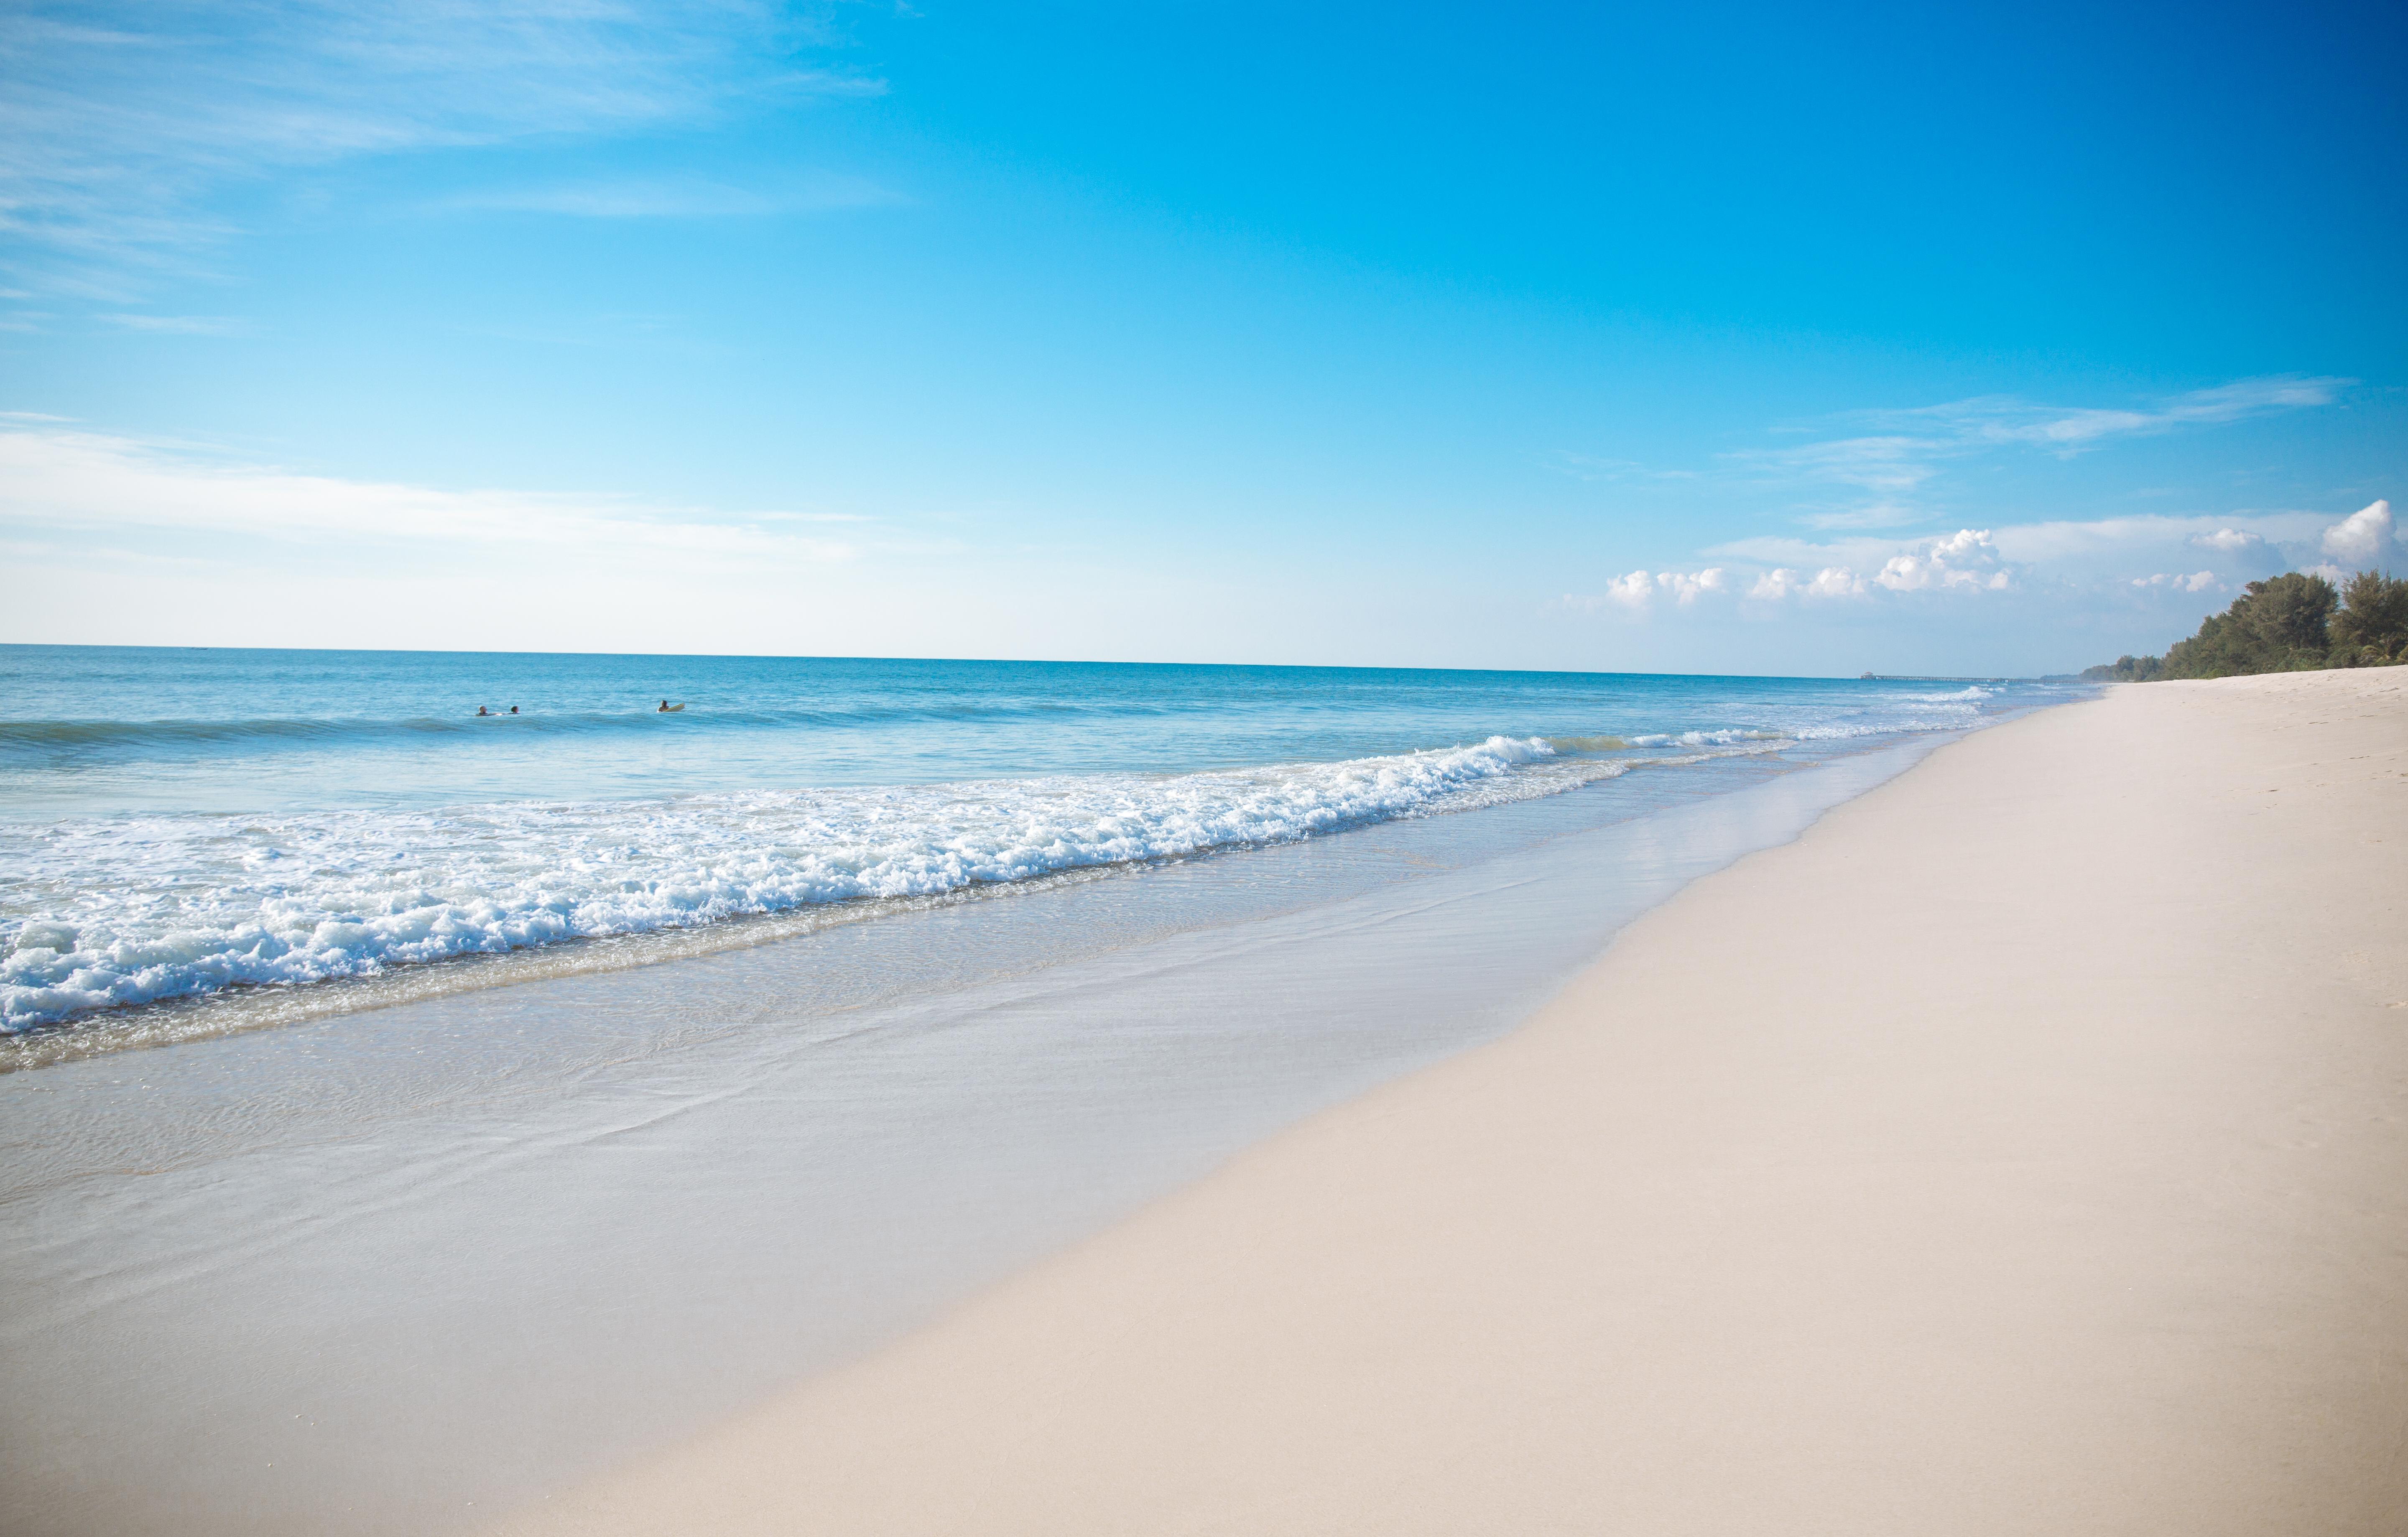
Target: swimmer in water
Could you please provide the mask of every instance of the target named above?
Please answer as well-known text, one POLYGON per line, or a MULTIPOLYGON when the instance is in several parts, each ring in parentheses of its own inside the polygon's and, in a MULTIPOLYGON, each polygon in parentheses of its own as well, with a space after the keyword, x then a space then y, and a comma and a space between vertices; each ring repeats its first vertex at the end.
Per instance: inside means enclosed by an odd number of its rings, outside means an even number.
POLYGON ((660 701, 657 712, 667 712, 670 707, 667 700, 665 698, 660 701))
POLYGON ((509 713, 515 716, 520 713, 519 707, 513 705, 509 707, 509 713))
POLYGON ((480 704, 477 712, 478 717, 485 717, 491 715, 489 710, 480 704))

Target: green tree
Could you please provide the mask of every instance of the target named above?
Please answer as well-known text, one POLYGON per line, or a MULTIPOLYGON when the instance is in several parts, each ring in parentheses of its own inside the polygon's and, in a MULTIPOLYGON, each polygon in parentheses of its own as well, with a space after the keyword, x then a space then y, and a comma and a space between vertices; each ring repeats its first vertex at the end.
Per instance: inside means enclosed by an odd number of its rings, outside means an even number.
POLYGON ((2085 680, 2100 682, 2152 682, 2163 673, 2163 661, 2159 656, 2151 655, 2136 657, 2128 654, 2119 657, 2115 663, 2097 666, 2085 669, 2081 675, 2085 680))
POLYGON ((2368 570, 2350 578, 2343 591, 2322 577, 2295 571, 2247 584, 2243 594, 2222 613, 2207 616, 2195 635, 2172 646, 2162 658, 2122 656, 2115 663, 2090 668, 2082 676, 2096 681, 2146 682, 2155 679, 2204 679, 2255 673, 2408 663, 2408 582, 2368 570))
POLYGON ((2196 636, 2176 643, 2165 655, 2163 676, 2170 678, 2209 678, 2274 671, 2319 668, 2328 665, 2329 624, 2340 596, 2329 582, 2318 576, 2293 572, 2250 583, 2224 614, 2208 616, 2196 636))
POLYGON ((2408 579, 2392 579, 2382 573, 2367 569, 2351 578, 2342 591, 2343 609, 2331 618, 2329 628, 2336 658, 2343 665, 2362 664, 2371 659, 2393 660, 2408 650, 2408 579))

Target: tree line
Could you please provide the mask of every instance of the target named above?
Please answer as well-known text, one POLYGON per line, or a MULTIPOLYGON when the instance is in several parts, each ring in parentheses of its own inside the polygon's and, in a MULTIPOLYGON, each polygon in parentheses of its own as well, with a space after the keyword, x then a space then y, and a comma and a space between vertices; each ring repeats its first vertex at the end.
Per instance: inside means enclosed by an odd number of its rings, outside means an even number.
POLYGON ((2340 588, 2322 576, 2295 572, 2251 582, 2224 613, 2207 616, 2195 636, 2174 643, 2163 657, 2124 655, 2113 663, 2088 668, 2081 676, 2093 681, 2143 682, 2408 663, 2408 579, 2397 579, 2371 570, 2359 572, 2340 588))

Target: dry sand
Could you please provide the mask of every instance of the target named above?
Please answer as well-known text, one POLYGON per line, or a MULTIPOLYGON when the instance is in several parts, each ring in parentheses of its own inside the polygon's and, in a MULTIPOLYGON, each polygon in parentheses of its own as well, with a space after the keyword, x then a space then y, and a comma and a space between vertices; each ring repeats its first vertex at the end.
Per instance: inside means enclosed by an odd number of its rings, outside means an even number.
POLYGON ((2401 1533, 2408 1522, 2408 669, 2135 686, 1978 735, 1644 918, 1527 1028, 1287 1132, 1190 1189, 856 1366, 808 1384, 652 1462, 521 1513, 503 1530, 622 1533, 2401 1533))

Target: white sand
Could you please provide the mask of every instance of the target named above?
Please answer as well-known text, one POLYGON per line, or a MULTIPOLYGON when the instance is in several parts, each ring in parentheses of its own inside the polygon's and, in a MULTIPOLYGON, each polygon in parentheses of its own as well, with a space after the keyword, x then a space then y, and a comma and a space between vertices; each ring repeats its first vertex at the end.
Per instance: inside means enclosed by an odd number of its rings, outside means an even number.
POLYGON ((520 1513, 509 1532, 918 1533, 2401 1533, 2408 1508, 2408 669, 2139 686, 1978 735, 1646 917, 1528 1028, 1281 1135, 1211 1178, 856 1366, 809 1383, 653 1462, 520 1513))

